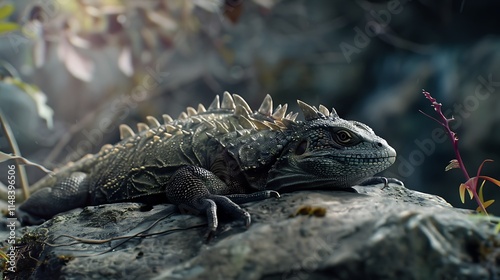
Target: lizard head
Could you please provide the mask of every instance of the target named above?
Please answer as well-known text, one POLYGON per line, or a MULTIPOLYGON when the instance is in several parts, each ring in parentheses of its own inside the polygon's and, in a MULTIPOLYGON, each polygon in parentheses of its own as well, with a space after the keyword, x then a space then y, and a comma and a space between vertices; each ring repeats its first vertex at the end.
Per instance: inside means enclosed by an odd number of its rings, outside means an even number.
POLYGON ((333 108, 331 113, 321 104, 319 110, 301 101, 297 101, 304 114, 305 121, 296 123, 288 129, 288 141, 282 150, 280 155, 268 174, 268 182, 266 188, 281 191, 288 191, 313 188, 344 188, 349 187, 386 169, 395 162, 396 152, 385 140, 375 134, 371 128, 364 124, 356 121, 345 120, 339 117, 333 108))

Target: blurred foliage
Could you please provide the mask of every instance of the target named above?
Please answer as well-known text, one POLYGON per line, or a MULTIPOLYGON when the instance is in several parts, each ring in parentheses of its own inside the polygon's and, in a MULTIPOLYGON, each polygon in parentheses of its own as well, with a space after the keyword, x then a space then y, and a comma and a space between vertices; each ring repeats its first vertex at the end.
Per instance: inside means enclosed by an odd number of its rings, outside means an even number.
POLYGON ((17 30, 21 27, 16 23, 5 21, 14 11, 14 5, 12 4, 5 4, 1 6, 0 7, 0 34, 9 32, 17 30))
MULTIPOLYGON (((87 56, 85 50, 97 51, 101 49, 112 47, 117 49, 119 54, 116 62, 120 71, 127 76, 132 76, 138 67, 148 65, 153 62, 166 50, 175 48, 186 53, 193 48, 193 36, 200 37, 203 29, 205 14, 215 14, 222 18, 224 2, 216 0, 166 0, 144 1, 114 0, 102 0, 100 1, 64 1, 58 2, 60 11, 54 14, 47 13, 43 7, 35 4, 29 9, 27 20, 23 28, 24 33, 35 41, 32 53, 35 66, 40 67, 45 63, 50 47, 56 48, 59 60, 65 64, 66 68, 74 77, 86 82, 92 81, 97 63, 87 56)), ((235 4, 227 4, 226 11, 235 11, 235 4)), ((261 4, 271 7, 273 1, 266 1, 260 0, 261 4)), ((237 20, 232 13, 228 12, 233 20, 237 20)))
MULTIPOLYGON (((45 120, 49 129, 53 129, 53 116, 54 112, 46 103, 47 97, 36 85, 30 84, 24 82, 18 78, 12 77, 6 77, 1 80, 3 83, 13 85, 17 87, 22 90, 22 92, 27 94, 33 100, 36 105, 37 110, 39 117, 45 120)), ((1 92, 4 94, 9 94, 6 92, 1 92)))

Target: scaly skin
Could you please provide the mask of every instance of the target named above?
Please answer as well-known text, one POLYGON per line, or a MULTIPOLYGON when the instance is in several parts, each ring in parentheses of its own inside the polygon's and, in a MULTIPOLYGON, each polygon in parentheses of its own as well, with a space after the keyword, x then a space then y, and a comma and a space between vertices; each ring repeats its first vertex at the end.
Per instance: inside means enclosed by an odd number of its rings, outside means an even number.
POLYGON ((241 96, 225 93, 220 105, 218 95, 207 111, 201 104, 197 110, 190 108, 176 120, 164 115, 165 124, 161 125, 155 118, 148 117, 149 126, 145 124, 138 125, 140 131, 137 135, 127 126, 120 126, 122 141, 113 146, 105 145, 98 154, 84 157, 79 161, 41 180, 34 188, 38 190, 18 210, 24 224, 38 224, 61 212, 84 206, 127 201, 135 201, 152 204, 163 203, 173 203, 186 210, 196 213, 206 213, 209 224, 209 232, 214 232, 218 226, 216 210, 221 207, 250 223, 250 215, 236 204, 273 197, 279 197, 278 193, 315 188, 346 188, 357 184, 390 166, 395 161, 396 153, 383 139, 377 136, 368 126, 358 122, 341 119, 333 109, 331 113, 321 104, 319 110, 298 100, 299 106, 304 114, 305 121, 295 121, 297 114, 288 113, 285 117, 287 105, 279 105, 274 112, 271 97, 267 96, 259 109, 253 113, 241 96))

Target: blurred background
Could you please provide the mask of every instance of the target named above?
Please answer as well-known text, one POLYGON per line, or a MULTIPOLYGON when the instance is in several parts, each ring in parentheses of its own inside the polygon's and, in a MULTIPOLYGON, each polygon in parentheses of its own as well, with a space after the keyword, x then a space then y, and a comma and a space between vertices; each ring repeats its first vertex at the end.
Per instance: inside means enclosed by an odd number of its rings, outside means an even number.
MULTIPOLYGON (((443 104, 443 112, 457 119, 452 125, 460 138, 459 147, 469 173, 473 177, 484 158, 495 160, 486 164, 482 174, 500 179, 500 154, 498 144, 500 140, 500 24, 498 15, 500 1, 405 1, 401 1, 212 0, 111 0, 47 1, 18 0, 0 2, 0 107, 13 130, 23 156, 52 169, 89 153, 96 153, 103 144, 118 142, 118 124, 126 123, 133 127, 149 115, 160 118, 164 112, 176 117, 188 106, 208 105, 215 96, 226 90, 242 96, 255 109, 269 92, 276 104, 287 103, 297 112, 296 99, 335 108, 341 117, 365 122, 397 150, 399 159, 383 175, 400 179, 411 189, 439 195, 455 206, 474 209, 478 206, 468 198, 464 206, 460 201, 458 187, 466 179, 459 169, 445 171, 446 164, 455 157, 451 142, 443 136, 438 124, 418 111, 437 116, 422 94, 422 88, 428 91, 443 104)), ((500 188, 488 182, 484 189, 485 200, 500 198, 500 188)), ((31 184, 45 174, 35 168, 27 167, 31 184)), ((0 135, 0 151, 11 153, 4 135, 0 135)), ((500 201, 487 209, 500 216, 500 201)), ((1 176, 7 173, 6 163, 1 163, 2 169, 1 176)))

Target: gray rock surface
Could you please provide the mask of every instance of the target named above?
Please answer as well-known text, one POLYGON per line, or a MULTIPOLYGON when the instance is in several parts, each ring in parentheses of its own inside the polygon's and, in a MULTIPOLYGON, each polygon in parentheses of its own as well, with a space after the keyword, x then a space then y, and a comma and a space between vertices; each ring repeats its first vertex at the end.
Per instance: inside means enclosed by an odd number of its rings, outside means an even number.
POLYGON ((279 199, 272 199, 243 205, 252 215, 253 222, 247 230, 240 222, 223 223, 219 232, 211 241, 205 242, 206 224, 204 218, 178 213, 173 205, 157 205, 152 208, 134 203, 113 204, 74 210, 60 215, 40 226, 29 228, 23 238, 17 274, 7 274, 7 279, 27 279, 31 276, 36 279, 303 279, 498 279, 500 275, 498 267, 500 260, 500 236, 494 232, 494 225, 483 219, 475 218, 467 211, 453 208, 442 198, 414 191, 391 183, 386 189, 380 185, 355 188, 357 192, 331 191, 307 191, 285 194, 279 199), (72 240, 68 235, 86 239, 105 239, 141 233, 146 236, 127 239, 119 239, 99 244, 72 240), (293 215, 308 206, 318 210, 316 215, 293 215), (326 210, 325 216, 321 216, 321 210, 326 210))

